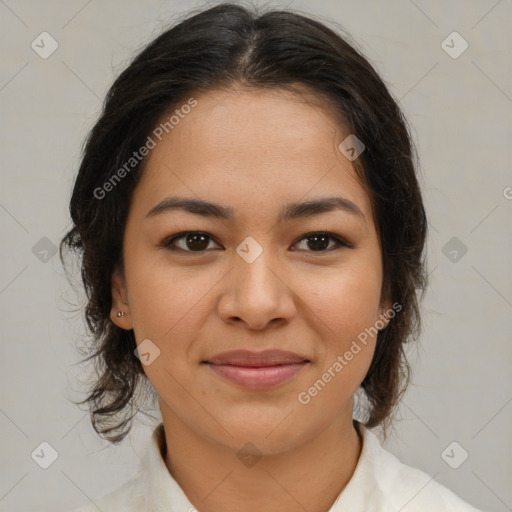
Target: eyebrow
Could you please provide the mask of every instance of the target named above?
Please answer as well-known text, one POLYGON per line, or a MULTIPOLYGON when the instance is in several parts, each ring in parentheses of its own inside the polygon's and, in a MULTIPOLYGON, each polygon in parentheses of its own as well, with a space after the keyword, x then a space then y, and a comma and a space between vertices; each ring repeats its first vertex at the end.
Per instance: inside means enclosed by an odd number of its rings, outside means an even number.
MULTIPOLYGON (((351 201, 342 197, 328 197, 311 200, 306 202, 297 202, 286 205, 282 210, 278 218, 278 222, 289 221, 299 218, 309 217, 315 215, 338 210, 345 212, 358 217, 366 223, 365 216, 359 207, 351 201)), ((167 197, 149 210, 145 218, 152 218, 174 210, 179 210, 205 217, 229 220, 234 220, 234 210, 233 208, 198 199, 178 197, 167 197)))

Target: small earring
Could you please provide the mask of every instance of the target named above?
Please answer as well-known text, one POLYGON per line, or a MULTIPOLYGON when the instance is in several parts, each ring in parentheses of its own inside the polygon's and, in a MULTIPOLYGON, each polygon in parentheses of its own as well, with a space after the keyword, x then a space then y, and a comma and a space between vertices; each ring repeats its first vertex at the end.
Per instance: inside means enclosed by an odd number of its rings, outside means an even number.
POLYGON ((117 313, 117 317, 121 317, 125 315, 126 314, 122 311, 120 311, 117 313))

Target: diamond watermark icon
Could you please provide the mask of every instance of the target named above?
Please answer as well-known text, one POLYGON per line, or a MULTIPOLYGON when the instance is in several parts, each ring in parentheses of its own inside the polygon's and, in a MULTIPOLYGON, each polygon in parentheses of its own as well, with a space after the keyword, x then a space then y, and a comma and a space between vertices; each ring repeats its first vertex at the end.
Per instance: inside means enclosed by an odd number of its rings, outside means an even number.
POLYGON ((247 263, 251 263, 255 261, 259 257, 263 251, 262 247, 254 238, 249 236, 241 243, 237 246, 236 251, 247 263))
POLYGON ((456 59, 460 57, 467 49, 469 46, 468 42, 461 36, 458 32, 454 31, 447 36, 441 43, 441 47, 451 58, 456 59))
POLYGON ((467 246, 457 237, 453 237, 443 246, 442 251, 448 259, 454 263, 458 263, 467 252, 468 250, 467 246))
POLYGON ((56 50, 59 46, 57 42, 48 32, 44 31, 34 39, 31 44, 32 49, 42 58, 45 59, 49 58, 56 50))
POLYGON ((263 457, 259 449, 252 443, 248 442, 237 452, 237 457, 246 467, 251 468, 263 457))
POLYGON ((57 248, 53 242, 46 237, 42 237, 32 248, 32 252, 41 262, 46 263, 56 254, 57 248))
POLYGON ((441 453, 441 458, 453 469, 457 469, 466 461, 469 456, 468 452, 457 442, 453 440, 441 453))
POLYGON ((365 149, 366 146, 364 144, 356 135, 351 134, 341 142, 338 147, 340 151, 348 160, 352 161, 356 160, 365 149))
POLYGON ((143 365, 148 366, 157 359, 160 355, 160 350, 156 344, 154 344, 149 338, 142 341, 134 351, 137 358, 139 358, 143 365))
POLYGON ((57 451, 53 447, 49 442, 43 441, 31 452, 31 457, 42 469, 46 469, 50 467, 57 459, 59 455, 57 451))

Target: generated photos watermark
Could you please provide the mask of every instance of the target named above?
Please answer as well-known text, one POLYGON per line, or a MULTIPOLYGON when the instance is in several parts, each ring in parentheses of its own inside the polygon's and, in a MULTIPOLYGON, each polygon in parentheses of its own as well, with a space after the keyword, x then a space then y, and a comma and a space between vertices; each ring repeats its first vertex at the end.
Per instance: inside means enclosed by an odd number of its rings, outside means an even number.
POLYGON ((196 99, 192 97, 179 108, 174 111, 172 115, 158 125, 147 138, 145 143, 136 151, 133 152, 131 157, 100 187, 94 189, 93 194, 96 199, 100 200, 104 198, 108 192, 112 191, 119 182, 137 166, 162 139, 164 135, 169 133, 179 124, 180 120, 185 118, 198 103, 196 99))
MULTIPOLYGON (((357 340, 353 340, 349 349, 345 351, 343 355, 338 355, 335 362, 322 374, 318 380, 309 387, 307 391, 300 392, 297 397, 299 403, 306 405, 310 403, 312 398, 318 395, 332 379, 336 377, 362 349, 361 344, 366 347, 369 336, 373 337, 386 325, 385 321, 378 319, 372 327, 366 329, 357 335, 357 340)), ((402 310, 402 305, 396 301, 389 310, 385 312, 382 316, 391 319, 402 310)))

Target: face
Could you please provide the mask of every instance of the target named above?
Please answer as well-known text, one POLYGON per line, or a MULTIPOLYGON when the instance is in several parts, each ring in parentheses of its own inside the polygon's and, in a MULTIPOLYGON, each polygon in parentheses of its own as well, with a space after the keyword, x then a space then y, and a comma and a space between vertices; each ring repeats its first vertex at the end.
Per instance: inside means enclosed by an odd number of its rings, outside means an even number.
POLYGON ((353 395, 368 371, 377 337, 370 334, 362 344, 360 335, 377 323, 390 304, 381 301, 382 272, 381 251, 369 196, 357 179, 352 163, 337 148, 349 134, 316 104, 290 92, 234 89, 195 96, 197 105, 156 142, 149 155, 142 178, 134 193, 123 238, 124 275, 114 274, 112 320, 121 328, 134 330, 145 373, 159 395, 164 422, 178 423, 202 438, 236 450, 249 439, 264 453, 277 453, 313 439, 336 419, 351 426, 353 395), (218 205, 179 207, 170 199, 202 201, 218 205), (321 200, 339 198, 322 207, 321 200), (222 357, 226 352, 247 351, 222 357), (118 310, 126 314, 118 319, 118 310))

